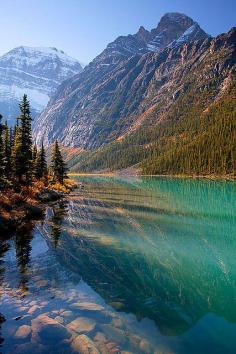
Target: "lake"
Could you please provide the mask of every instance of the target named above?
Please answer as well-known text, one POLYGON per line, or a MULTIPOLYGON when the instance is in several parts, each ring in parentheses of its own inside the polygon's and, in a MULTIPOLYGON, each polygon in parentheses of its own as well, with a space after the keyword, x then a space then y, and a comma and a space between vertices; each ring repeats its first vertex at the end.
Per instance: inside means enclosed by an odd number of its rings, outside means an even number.
POLYGON ((5 318, 0 330, 0 353, 92 353, 113 354, 117 353, 194 354, 236 354, 236 184, 232 182, 169 178, 147 178, 77 177, 83 185, 64 200, 47 207, 44 220, 33 222, 7 240, 0 240, 0 312, 5 318))

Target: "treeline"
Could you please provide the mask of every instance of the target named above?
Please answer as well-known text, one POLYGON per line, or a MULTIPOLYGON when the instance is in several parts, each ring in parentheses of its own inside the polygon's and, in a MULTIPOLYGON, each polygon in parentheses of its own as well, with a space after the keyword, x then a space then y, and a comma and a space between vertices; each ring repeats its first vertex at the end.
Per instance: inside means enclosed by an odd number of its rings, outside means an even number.
POLYGON ((157 125, 143 126, 137 131, 123 140, 114 142, 93 151, 82 153, 70 166, 73 171, 87 171, 114 170, 126 168, 133 165, 138 164, 143 174, 150 175, 166 174, 205 175, 227 175, 236 176, 236 90, 234 87, 212 105, 207 100, 208 95, 202 95, 197 97, 190 91, 180 98, 170 111, 167 119, 157 125))
POLYGON ((54 145, 50 166, 47 165, 46 155, 44 146, 42 141, 40 148, 33 144, 32 135, 30 105, 26 95, 24 95, 20 104, 19 103, 20 115, 16 119, 16 124, 14 128, 8 126, 7 122, 3 123, 3 118, 0 114, 0 185, 1 189, 8 188, 18 188, 22 185, 28 186, 38 180, 42 181, 46 184, 51 181, 63 184, 66 177, 66 167, 59 148, 57 140, 54 145))

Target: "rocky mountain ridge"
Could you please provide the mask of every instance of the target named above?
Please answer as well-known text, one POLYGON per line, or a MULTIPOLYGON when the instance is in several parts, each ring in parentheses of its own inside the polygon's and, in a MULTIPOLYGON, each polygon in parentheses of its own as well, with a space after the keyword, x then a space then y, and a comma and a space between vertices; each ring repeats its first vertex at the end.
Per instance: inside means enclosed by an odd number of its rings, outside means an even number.
POLYGON ((154 79, 153 65, 157 68, 162 60, 168 60, 168 56, 173 50, 177 51, 186 43, 208 40, 209 36, 201 29, 199 25, 186 15, 174 13, 164 15, 155 29, 148 31, 142 26, 135 35, 120 36, 113 42, 79 74, 62 83, 44 111, 36 120, 34 126, 34 131, 38 144, 43 138, 46 145, 51 143, 57 138, 64 146, 77 146, 90 149, 101 145, 117 137, 117 132, 123 134, 123 129, 129 129, 128 122, 131 116, 136 116, 144 112, 148 105, 142 103, 144 96, 149 94, 149 86, 154 79), (121 123, 121 127, 117 130, 118 121, 127 120, 126 124, 121 123), (146 76, 141 77, 144 69, 146 76))

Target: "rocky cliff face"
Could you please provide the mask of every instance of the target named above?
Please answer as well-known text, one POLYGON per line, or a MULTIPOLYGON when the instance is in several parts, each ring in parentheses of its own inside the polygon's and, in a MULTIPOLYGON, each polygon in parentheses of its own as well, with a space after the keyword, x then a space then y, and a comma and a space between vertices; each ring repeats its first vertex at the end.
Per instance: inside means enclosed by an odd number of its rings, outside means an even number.
POLYGON ((55 92, 59 85, 66 79, 73 76, 82 70, 80 63, 76 60, 66 55, 65 53, 54 48, 34 48, 21 46, 12 50, 1 57, 0 58, 0 113, 11 122, 14 122, 15 118, 18 113, 18 103, 25 92, 30 100, 33 115, 42 111, 47 104, 50 98, 55 92))
MULTIPOLYGON (((121 36, 112 43, 79 74, 62 83, 44 111, 34 122, 34 133, 38 143, 43 139, 45 143, 51 144, 56 138, 66 146, 77 146, 90 149, 99 146, 116 138, 133 128, 135 123, 135 117, 139 116, 154 104, 158 102, 158 90, 170 87, 170 75, 177 77, 176 71, 177 65, 184 65, 190 58, 192 54, 200 50, 189 65, 194 65, 194 61, 210 44, 209 36, 190 18, 182 14, 172 13, 164 15, 156 29, 149 31, 141 27, 135 35, 121 36)), ((179 89, 177 80, 175 84, 175 92, 179 89)))

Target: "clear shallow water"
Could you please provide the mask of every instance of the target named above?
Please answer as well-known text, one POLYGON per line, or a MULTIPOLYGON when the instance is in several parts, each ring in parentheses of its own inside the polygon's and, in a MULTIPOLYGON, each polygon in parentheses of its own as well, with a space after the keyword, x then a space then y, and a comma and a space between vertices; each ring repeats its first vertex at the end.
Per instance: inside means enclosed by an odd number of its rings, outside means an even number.
POLYGON ((200 354, 209 353, 230 354, 236 351, 236 184, 229 182, 221 182, 164 178, 120 179, 83 177, 84 188, 75 192, 67 200, 47 209, 44 221, 29 225, 28 229, 6 241, 1 241, 0 256, 0 312, 7 318, 1 327, 2 346, 0 352, 5 353, 72 353, 76 337, 83 334, 92 341, 100 353, 157 353, 200 354))

